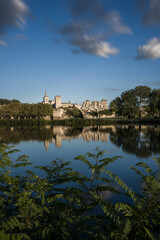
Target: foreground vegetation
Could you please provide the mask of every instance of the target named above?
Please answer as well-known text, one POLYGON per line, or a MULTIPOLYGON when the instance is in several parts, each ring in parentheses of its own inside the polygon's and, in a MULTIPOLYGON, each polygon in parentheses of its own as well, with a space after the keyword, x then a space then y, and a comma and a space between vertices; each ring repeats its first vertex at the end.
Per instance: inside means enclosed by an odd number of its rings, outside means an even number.
POLYGON ((117 176, 108 170, 108 166, 115 161, 118 161, 118 157, 109 158, 105 157, 105 151, 96 150, 96 154, 88 153, 85 156, 81 155, 75 158, 76 161, 81 161, 85 166, 91 170, 91 176, 87 177, 79 172, 73 171, 69 163, 59 159, 52 161, 51 165, 38 167, 39 171, 43 172, 43 178, 36 175, 34 171, 28 170, 25 172, 24 176, 20 175, 15 176, 14 169, 30 166, 32 164, 27 160, 27 156, 20 156, 16 161, 12 162, 11 157, 17 150, 12 147, 0 144, 0 239, 6 240, 17 239, 30 239, 34 240, 43 239, 115 239, 138 239, 157 239, 160 235, 160 171, 160 159, 154 159, 157 165, 157 170, 153 171, 147 164, 141 162, 132 168, 136 173, 142 177, 143 184, 142 188, 143 192, 142 195, 136 193, 130 188, 117 176), (125 194, 133 203, 122 202, 112 203, 103 196, 106 191, 116 194, 125 194), (113 183, 118 185, 122 190, 117 190, 113 183))

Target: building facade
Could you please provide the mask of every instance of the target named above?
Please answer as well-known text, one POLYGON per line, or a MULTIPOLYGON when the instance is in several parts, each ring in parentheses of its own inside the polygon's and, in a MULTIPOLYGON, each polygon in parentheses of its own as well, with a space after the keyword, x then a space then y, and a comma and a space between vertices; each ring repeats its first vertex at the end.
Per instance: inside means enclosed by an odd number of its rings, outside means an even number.
POLYGON ((91 101, 87 100, 84 102, 83 101, 82 109, 88 111, 86 110, 91 111, 97 111, 104 110, 108 109, 108 105, 107 100, 104 100, 104 99, 100 101, 95 101, 89 102, 91 101))
POLYGON ((45 96, 43 98, 43 104, 48 104, 52 105, 54 109, 65 108, 71 107, 75 107, 82 111, 90 112, 93 111, 99 111, 108 109, 108 105, 107 100, 104 99, 100 101, 94 101, 90 102, 89 100, 86 100, 82 105, 70 103, 70 101, 67 103, 62 103, 61 100, 61 96, 57 95, 56 97, 55 95, 55 100, 49 100, 48 96, 47 95, 47 91, 45 91, 45 96))

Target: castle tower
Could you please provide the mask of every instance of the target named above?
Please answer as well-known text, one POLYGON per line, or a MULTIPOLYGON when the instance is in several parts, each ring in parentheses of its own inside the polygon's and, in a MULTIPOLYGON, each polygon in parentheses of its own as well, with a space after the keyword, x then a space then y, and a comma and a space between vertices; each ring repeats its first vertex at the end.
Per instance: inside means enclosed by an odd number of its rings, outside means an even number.
POLYGON ((47 95, 47 91, 45 89, 45 96, 43 98, 43 103, 45 104, 49 104, 49 99, 47 95))
POLYGON ((61 96, 55 96, 55 107, 56 109, 60 107, 61 105, 61 96))

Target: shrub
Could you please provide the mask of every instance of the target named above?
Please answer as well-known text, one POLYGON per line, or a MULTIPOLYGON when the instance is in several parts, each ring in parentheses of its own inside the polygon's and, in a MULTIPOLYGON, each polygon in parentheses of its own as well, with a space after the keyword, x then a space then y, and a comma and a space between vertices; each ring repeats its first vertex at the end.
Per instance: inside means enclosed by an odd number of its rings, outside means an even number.
POLYGON ((78 118, 83 118, 83 114, 82 113, 78 108, 74 107, 68 107, 66 110, 66 112, 69 117, 78 118))
POLYGON ((53 160, 49 166, 41 166, 37 168, 45 173, 45 177, 41 178, 30 170, 26 170, 25 175, 21 175, 13 176, 12 169, 25 167, 31 164, 25 155, 21 156, 13 163, 10 155, 18 151, 12 147, 4 145, 0 145, 0 239, 8 240, 17 239, 30 239, 34 240, 43 239, 130 239, 154 239, 158 238, 160 223, 160 159, 155 159, 157 166, 157 170, 153 172, 147 164, 139 162, 136 166, 144 169, 146 174, 142 173, 138 168, 131 168, 143 178, 143 195, 136 194, 117 176, 107 169, 109 164, 117 160, 119 157, 108 158, 104 157, 105 151, 100 151, 97 147, 96 154, 88 153, 77 157, 74 159, 80 161, 91 170, 91 178, 71 169, 69 162, 58 159, 53 160), (124 194, 132 199, 133 204, 123 203, 118 203, 114 204, 103 198, 101 192, 108 191, 118 194, 124 194), (109 183, 117 183, 123 190, 119 191, 109 183), (95 215, 94 209, 101 208, 100 212, 95 215))

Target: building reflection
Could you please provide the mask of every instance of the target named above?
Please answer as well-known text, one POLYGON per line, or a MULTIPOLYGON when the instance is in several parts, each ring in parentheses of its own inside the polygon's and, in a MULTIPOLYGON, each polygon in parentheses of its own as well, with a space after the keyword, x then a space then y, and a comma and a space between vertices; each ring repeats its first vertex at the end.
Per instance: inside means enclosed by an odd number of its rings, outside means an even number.
POLYGON ((107 142, 108 140, 108 134, 105 130, 109 128, 107 127, 101 127, 95 128, 91 127, 77 128, 73 128, 61 126, 56 126, 52 128, 53 133, 53 137, 50 139, 49 140, 47 139, 44 140, 44 145, 47 152, 50 144, 56 144, 54 145, 58 148, 62 147, 62 141, 65 140, 71 141, 73 138, 76 139, 82 138, 83 139, 88 142, 93 141, 98 141, 107 142))
POLYGON ((98 146, 98 141, 102 142, 107 143, 108 141, 124 152, 134 155, 141 158, 145 158, 149 157, 153 154, 160 154, 160 125, 142 126, 144 125, 109 125, 105 126, 76 127, 56 126, 48 126, 45 128, 39 128, 27 127, 23 128, 14 126, 15 127, 0 127, 0 143, 12 144, 16 145, 22 141, 35 141, 44 142, 44 146, 47 152, 50 145, 54 145, 57 149, 63 147, 63 141, 70 141, 73 139, 82 139, 87 142, 96 141, 98 146))
POLYGON ((44 143, 44 147, 45 145, 46 152, 48 152, 48 150, 50 142, 49 140, 45 140, 44 143))
POLYGON ((113 144, 119 148, 121 148, 124 152, 129 153, 136 156, 141 158, 145 158, 149 157, 154 153, 160 154, 160 126, 151 126, 129 125, 111 125, 107 126, 94 127, 74 128, 61 126, 57 126, 52 128, 52 137, 49 139, 44 139, 44 145, 47 152, 50 144, 54 144, 57 148, 61 148, 64 140, 70 141, 73 139, 77 139, 81 138, 87 142, 93 141, 97 141, 108 142, 108 139, 113 144))

